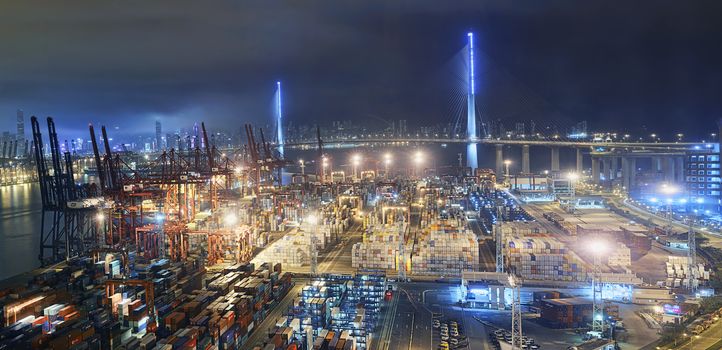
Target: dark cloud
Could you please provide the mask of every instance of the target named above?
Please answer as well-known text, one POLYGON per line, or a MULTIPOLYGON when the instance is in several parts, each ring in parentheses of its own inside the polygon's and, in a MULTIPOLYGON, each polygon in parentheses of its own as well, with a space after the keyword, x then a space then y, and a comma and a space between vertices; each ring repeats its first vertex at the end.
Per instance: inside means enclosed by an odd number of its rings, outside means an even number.
POLYGON ((497 1, 337 1, 62 1, 3 1, 0 9, 0 130, 13 128, 15 109, 22 108, 30 114, 55 116, 61 130, 81 130, 88 121, 120 126, 121 130, 152 130, 155 118, 171 126, 189 125, 193 120, 206 120, 210 126, 267 120, 275 80, 285 81, 287 120, 299 122, 369 118, 420 120, 425 123, 449 117, 448 98, 435 85, 441 72, 464 44, 464 33, 471 28, 478 33, 484 76, 479 77, 484 94, 481 98, 486 117, 514 120, 555 118, 562 124, 587 119, 595 128, 622 127, 639 130, 645 125, 659 132, 674 132, 674 122, 682 118, 688 122, 681 126, 684 132, 704 134, 722 114, 718 97, 722 82, 722 49, 717 40, 722 32, 718 3, 641 2, 497 1))

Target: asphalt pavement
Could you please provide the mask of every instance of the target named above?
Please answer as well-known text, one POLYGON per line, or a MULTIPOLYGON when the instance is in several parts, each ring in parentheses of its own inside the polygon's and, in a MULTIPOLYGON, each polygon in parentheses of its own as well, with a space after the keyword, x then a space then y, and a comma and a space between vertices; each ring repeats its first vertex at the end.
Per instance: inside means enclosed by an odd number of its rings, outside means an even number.
POLYGON ((292 303, 294 298, 301 292, 302 288, 305 283, 301 282, 296 282, 296 284, 290 289, 285 297, 271 310, 260 324, 256 324, 247 341, 241 346, 240 350, 251 349, 256 345, 262 345, 263 341, 268 340, 268 330, 274 327, 278 319, 285 314, 292 303))
POLYGON ((698 336, 693 336, 690 342, 686 344, 674 349, 681 350, 716 350, 720 349, 718 342, 722 341, 722 322, 717 322, 698 336))

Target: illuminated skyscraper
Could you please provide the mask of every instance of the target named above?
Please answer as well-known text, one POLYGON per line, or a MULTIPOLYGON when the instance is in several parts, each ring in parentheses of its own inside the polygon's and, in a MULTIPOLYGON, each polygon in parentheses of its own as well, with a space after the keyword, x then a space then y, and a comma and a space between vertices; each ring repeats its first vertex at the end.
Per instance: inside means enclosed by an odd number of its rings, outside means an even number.
POLYGON ((19 156, 24 156, 26 152, 25 146, 26 142, 24 127, 24 112, 21 110, 17 110, 17 131, 16 138, 18 146, 17 152, 19 156))
POLYGON ((156 149, 157 151, 162 149, 163 148, 162 139, 162 135, 161 137, 162 130, 160 121, 156 121, 155 124, 155 131, 156 145, 156 149))

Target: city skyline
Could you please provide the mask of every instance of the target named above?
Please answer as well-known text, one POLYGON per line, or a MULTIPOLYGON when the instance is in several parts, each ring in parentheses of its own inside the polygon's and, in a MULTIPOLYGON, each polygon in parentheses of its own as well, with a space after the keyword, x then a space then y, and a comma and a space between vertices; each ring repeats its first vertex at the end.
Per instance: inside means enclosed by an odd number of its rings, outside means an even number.
POLYGON ((449 64, 465 44, 462 35, 470 30, 477 32, 478 68, 478 105, 485 120, 503 120, 507 124, 533 119, 546 119, 566 126, 588 119, 591 129, 608 129, 621 124, 633 131, 673 135, 678 132, 700 137, 714 128, 721 111, 715 95, 722 73, 717 63, 722 55, 713 42, 721 27, 708 8, 651 3, 616 9, 597 3, 572 4, 566 8, 538 4, 521 9, 499 2, 459 2, 441 9, 426 1, 412 6, 381 4, 379 14, 366 8, 348 8, 331 2, 312 6, 234 5, 228 3, 198 7, 196 11, 176 11, 153 5, 140 17, 129 9, 100 4, 63 12, 50 2, 41 12, 22 4, 8 5, 6 24, 16 36, 0 35, 0 44, 28 60, 6 60, 0 84, 6 92, 0 102, 0 130, 12 130, 14 111, 19 108, 39 117, 54 116, 62 132, 83 134, 86 123, 105 124, 121 133, 135 129, 117 122, 121 120, 147 128, 142 120, 159 119, 168 126, 203 121, 212 126, 226 120, 259 123, 271 122, 274 82, 284 80, 284 119, 288 122, 307 120, 323 124, 333 120, 402 119, 426 126, 441 116, 448 118, 447 87, 439 81, 456 69, 449 64), (157 25, 160 29, 141 41, 139 30, 157 25), (691 122, 682 125, 683 131, 667 127, 680 117, 691 122), (211 19, 227 26, 222 29, 202 25, 211 19), (173 40, 177 32, 190 37, 189 42, 173 40), (50 54, 54 57, 53 63, 36 58, 50 54), (19 30, 25 25, 40 28, 31 32, 19 30), (113 50, 121 50, 132 55, 115 55, 113 50), (84 31, 94 24, 101 30, 84 31), (257 18, 244 15, 250 10, 257 18))

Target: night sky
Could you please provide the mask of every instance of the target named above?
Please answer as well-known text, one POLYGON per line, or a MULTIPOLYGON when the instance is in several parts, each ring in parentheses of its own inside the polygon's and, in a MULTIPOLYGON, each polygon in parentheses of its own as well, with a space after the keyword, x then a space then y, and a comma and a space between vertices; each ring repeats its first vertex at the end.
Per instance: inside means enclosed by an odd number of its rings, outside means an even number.
POLYGON ((0 130, 14 130, 15 110, 21 107, 28 115, 55 116, 61 133, 85 135, 88 121, 120 127, 116 132, 153 132, 154 120, 161 120, 167 132, 203 119, 212 128, 228 127, 229 123, 266 122, 271 119, 271 102, 276 79, 284 81, 286 120, 297 124, 349 119, 358 121, 406 119, 425 124, 450 121, 449 95, 455 57, 465 44, 467 30, 478 33, 480 108, 485 119, 499 119, 510 126, 514 121, 534 119, 565 126, 586 119, 591 128, 660 133, 668 137, 677 132, 703 137, 714 130, 722 112, 722 27, 720 2, 646 1, 440 1, 436 0, 374 1, 96 1, 4 1, 0 2, 0 130))

